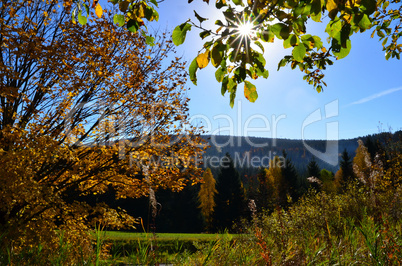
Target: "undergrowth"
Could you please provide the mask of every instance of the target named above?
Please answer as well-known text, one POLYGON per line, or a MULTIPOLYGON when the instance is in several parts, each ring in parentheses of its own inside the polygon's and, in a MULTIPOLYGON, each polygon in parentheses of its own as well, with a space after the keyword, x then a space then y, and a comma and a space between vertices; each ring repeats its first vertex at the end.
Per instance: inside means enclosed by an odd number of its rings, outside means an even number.
POLYGON ((352 184, 343 194, 309 193, 286 211, 279 208, 269 213, 254 213, 252 220, 242 224, 244 233, 235 237, 227 233, 215 240, 186 242, 181 240, 155 242, 155 239, 128 241, 109 240, 100 226, 96 227, 93 234, 94 241, 92 251, 79 254, 70 252, 71 246, 65 239, 63 232, 58 232, 60 240, 57 249, 51 255, 43 253, 41 244, 23 249, 17 253, 11 248, 0 250, 0 265, 118 265, 122 263, 137 265, 156 265, 160 263, 169 263, 177 265, 402 265, 402 190, 400 186, 392 190, 375 193, 352 184), (70 254, 75 254, 72 259, 70 254))

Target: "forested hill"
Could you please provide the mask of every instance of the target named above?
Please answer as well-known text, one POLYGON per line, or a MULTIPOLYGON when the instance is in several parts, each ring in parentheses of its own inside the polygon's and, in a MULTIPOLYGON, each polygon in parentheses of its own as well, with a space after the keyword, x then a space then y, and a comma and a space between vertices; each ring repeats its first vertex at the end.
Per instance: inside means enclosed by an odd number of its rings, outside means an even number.
MULTIPOLYGON (((289 157, 299 171, 303 171, 308 163, 311 159, 312 155, 305 146, 307 145, 319 151, 326 152, 327 140, 307 140, 304 142, 300 139, 278 139, 255 137, 221 136, 211 135, 204 135, 203 137, 210 145, 204 156, 204 162, 206 162, 206 167, 214 168, 213 157, 218 158, 222 157, 228 152, 234 160, 237 168, 241 173, 244 168, 254 168, 245 162, 245 158, 251 159, 257 157, 262 159, 261 163, 266 164, 268 158, 273 159, 276 155, 281 156, 284 149, 289 157)), ((376 134, 348 139, 343 139, 338 141, 338 152, 339 156, 345 148, 352 158, 355 156, 355 151, 358 146, 358 138, 366 143, 369 138, 374 143, 378 141, 382 143, 393 140, 398 140, 402 133, 402 131, 398 131, 393 134, 385 133, 376 134)), ((320 167, 335 172, 339 169, 338 165, 333 166, 317 158, 317 161, 320 167)), ((248 172, 254 172, 253 169, 248 169, 248 172)), ((329 141, 333 144, 336 144, 335 141, 329 141)))

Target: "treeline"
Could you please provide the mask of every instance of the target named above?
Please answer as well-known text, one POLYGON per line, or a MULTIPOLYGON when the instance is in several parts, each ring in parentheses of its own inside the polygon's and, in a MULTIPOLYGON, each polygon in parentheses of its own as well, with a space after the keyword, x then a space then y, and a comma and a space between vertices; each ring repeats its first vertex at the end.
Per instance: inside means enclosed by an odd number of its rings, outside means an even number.
MULTIPOLYGON (((206 152, 204 158, 221 157, 227 153, 231 154, 232 156, 237 155, 238 161, 238 166, 244 161, 244 157, 247 156, 250 158, 257 157, 261 158, 278 156, 282 155, 282 151, 285 150, 297 170, 302 174, 306 170, 306 166, 313 156, 306 148, 306 144, 312 148, 321 152, 325 152, 328 140, 306 140, 303 144, 303 140, 285 139, 278 138, 278 139, 255 137, 219 136, 204 135, 203 138, 210 143, 210 147, 206 152)), ((402 131, 398 131, 392 134, 387 132, 359 137, 351 139, 342 139, 336 142, 340 154, 345 149, 351 157, 355 157, 355 152, 358 146, 358 140, 360 139, 364 142, 375 143, 379 142, 383 145, 391 141, 395 142, 399 140, 402 134, 402 131)), ((241 174, 255 175, 258 171, 258 167, 247 167, 247 164, 237 168, 241 174)), ((316 160, 319 166, 334 172, 338 170, 339 165, 334 166, 320 160, 316 160)), ((215 175, 218 173, 209 164, 205 167, 210 167, 215 175)))
POLYGON ((219 167, 205 169, 203 183, 185 187, 181 192, 173 192, 169 190, 160 190, 156 192, 157 208, 157 216, 153 217, 148 197, 136 199, 120 199, 116 201, 113 191, 101 197, 91 196, 87 202, 102 202, 124 209, 132 216, 142 218, 143 226, 138 226, 136 231, 177 232, 216 232, 225 230, 240 231, 241 227, 236 227, 242 219, 251 219, 250 202, 251 200, 258 211, 270 212, 278 208, 287 209, 312 189, 317 192, 322 191, 329 193, 342 193, 350 182, 356 182, 368 185, 372 180, 372 169, 379 168, 384 172, 390 165, 391 157, 400 154, 400 140, 402 136, 400 131, 393 134, 383 133, 352 140, 341 140, 339 145, 344 149, 339 155, 339 163, 335 170, 322 167, 324 163, 310 154, 301 159, 295 155, 301 141, 289 140, 277 140, 277 148, 284 148, 281 152, 272 157, 268 167, 253 168, 249 167, 235 167, 235 153, 244 154, 249 151, 247 145, 243 144, 238 149, 232 148, 223 155, 217 156, 223 152, 215 153, 217 147, 212 147, 207 151, 206 156, 216 156, 220 158, 219 167), (299 162, 306 161, 303 167, 296 167, 295 161, 299 162), (353 151, 346 145, 355 142, 353 151))

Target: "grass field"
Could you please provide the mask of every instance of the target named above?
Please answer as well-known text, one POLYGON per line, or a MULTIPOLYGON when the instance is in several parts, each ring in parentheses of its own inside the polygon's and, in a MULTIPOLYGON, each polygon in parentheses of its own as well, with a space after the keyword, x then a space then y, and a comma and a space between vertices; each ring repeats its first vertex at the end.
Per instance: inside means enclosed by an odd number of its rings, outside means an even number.
POLYGON ((107 264, 125 263, 149 265, 155 264, 156 262, 169 264, 174 262, 180 265, 190 256, 201 250, 211 251, 211 248, 221 246, 223 242, 229 244, 233 243, 238 235, 225 233, 219 234, 202 234, 180 233, 159 233, 155 234, 149 233, 138 233, 115 231, 104 231, 100 233, 104 241, 111 243, 110 256, 107 264))
MULTIPOLYGON (((156 233, 156 240, 161 241, 183 240, 184 241, 211 241, 216 240, 222 237, 223 235, 227 236, 227 234, 202 234, 180 233, 156 233)), ((134 233, 130 232, 112 231, 105 231, 105 235, 106 239, 113 240, 144 240, 153 238, 153 233, 134 233)), ((237 236, 233 234, 230 236, 234 237, 237 236)))

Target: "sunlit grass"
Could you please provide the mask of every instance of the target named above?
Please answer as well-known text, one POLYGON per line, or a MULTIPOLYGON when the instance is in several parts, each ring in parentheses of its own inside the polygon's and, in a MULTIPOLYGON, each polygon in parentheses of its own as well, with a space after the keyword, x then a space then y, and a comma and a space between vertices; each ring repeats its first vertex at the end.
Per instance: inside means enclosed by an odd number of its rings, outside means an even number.
MULTIPOLYGON (((162 241, 176 240, 197 241, 201 240, 202 241, 211 241, 216 240, 222 237, 227 234, 202 234, 180 233, 156 233, 156 239, 162 241)), ((148 239, 153 237, 153 233, 134 233, 130 232, 112 231, 106 231, 105 237, 111 240, 143 240, 148 239)), ((235 237, 237 235, 231 235, 235 237)))

